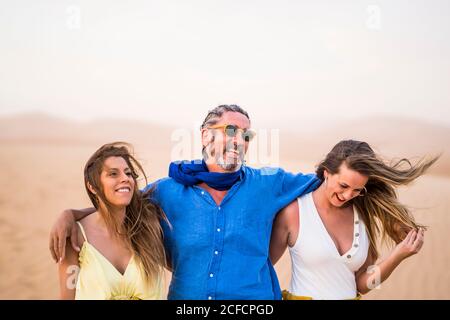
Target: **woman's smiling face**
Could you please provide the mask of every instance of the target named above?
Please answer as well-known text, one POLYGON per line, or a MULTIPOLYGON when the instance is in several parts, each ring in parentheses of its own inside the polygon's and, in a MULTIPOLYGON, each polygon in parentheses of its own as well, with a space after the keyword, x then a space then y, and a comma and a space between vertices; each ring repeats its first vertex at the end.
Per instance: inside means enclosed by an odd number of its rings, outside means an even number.
POLYGON ((103 168, 100 177, 100 182, 102 186, 105 198, 114 206, 118 208, 122 208, 128 206, 130 203, 134 192, 135 182, 132 172, 124 158, 112 156, 106 159, 103 164, 103 168))
POLYGON ((331 174, 325 170, 324 175, 326 179, 325 186, 325 192, 328 200, 332 205, 336 207, 340 207, 352 199, 358 196, 364 192, 365 186, 368 180, 367 176, 363 175, 358 172, 347 167, 346 163, 344 162, 339 166, 339 171, 335 174, 331 174))

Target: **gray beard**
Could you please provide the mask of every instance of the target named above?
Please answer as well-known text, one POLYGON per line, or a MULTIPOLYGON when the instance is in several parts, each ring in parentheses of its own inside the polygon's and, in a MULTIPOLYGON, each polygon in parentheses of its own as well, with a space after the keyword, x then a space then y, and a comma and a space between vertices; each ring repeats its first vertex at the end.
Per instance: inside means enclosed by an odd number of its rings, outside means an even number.
POLYGON ((244 159, 243 155, 240 155, 236 162, 227 163, 226 164, 224 159, 225 153, 224 153, 219 157, 215 157, 217 165, 221 168, 226 171, 233 172, 239 170, 243 163, 244 159))
MULTIPOLYGON (((240 169, 242 165, 244 160, 244 156, 242 155, 237 162, 233 163, 224 163, 224 152, 222 155, 216 154, 215 150, 210 150, 210 156, 214 158, 217 165, 225 171, 232 172, 234 172, 240 169)), ((209 157, 207 150, 207 145, 202 152, 205 160, 206 161, 209 157)), ((215 140, 213 139, 212 139, 211 143, 215 140)))
POLYGON ((238 171, 236 170, 240 169, 241 165, 240 163, 234 163, 230 164, 218 163, 218 166, 222 168, 223 170, 233 172, 238 171))

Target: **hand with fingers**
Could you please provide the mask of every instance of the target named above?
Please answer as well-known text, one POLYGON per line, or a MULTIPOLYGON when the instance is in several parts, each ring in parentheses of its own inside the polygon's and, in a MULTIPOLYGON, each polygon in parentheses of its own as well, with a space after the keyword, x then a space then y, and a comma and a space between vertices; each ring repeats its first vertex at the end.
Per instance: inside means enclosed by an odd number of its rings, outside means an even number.
POLYGON ((396 234, 401 238, 399 239, 404 239, 408 234, 411 230, 411 227, 408 226, 404 224, 400 223, 395 223, 394 226, 394 230, 396 234))
POLYGON ((78 246, 78 234, 77 229, 75 225, 75 220, 71 210, 66 210, 62 212, 53 226, 50 233, 49 242, 49 249, 55 263, 61 262, 65 257, 65 250, 67 238, 70 237, 71 244, 74 250, 78 252, 81 250, 78 246))
POLYGON ((411 229, 403 241, 398 244, 395 248, 393 253, 397 256, 402 260, 407 258, 413 255, 418 253, 421 249, 424 243, 424 233, 426 232, 421 228, 417 230, 415 229, 411 229))

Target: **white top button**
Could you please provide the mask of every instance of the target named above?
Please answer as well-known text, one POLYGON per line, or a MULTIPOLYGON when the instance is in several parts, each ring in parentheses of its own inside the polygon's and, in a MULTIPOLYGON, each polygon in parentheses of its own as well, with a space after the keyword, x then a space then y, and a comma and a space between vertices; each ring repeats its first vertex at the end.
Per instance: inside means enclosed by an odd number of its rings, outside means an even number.
POLYGON ((222 230, 219 228, 217 228, 217 232, 220 232, 222 230))
POLYGON ((212 278, 214 276, 213 273, 210 273, 210 277, 212 278))
POLYGON ((221 207, 219 205, 218 210, 221 210, 221 207))
POLYGON ((200 193, 203 195, 206 193, 203 191, 200 193))
POLYGON ((216 254, 214 255, 218 255, 218 251, 213 252, 216 254))

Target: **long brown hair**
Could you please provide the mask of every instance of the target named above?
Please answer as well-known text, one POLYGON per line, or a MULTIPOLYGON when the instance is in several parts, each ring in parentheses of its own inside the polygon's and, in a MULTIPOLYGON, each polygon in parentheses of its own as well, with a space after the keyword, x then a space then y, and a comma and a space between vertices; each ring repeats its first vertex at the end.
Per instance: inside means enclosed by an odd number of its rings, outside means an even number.
POLYGON ((84 169, 84 177, 86 190, 94 206, 102 216, 108 228, 113 236, 117 236, 123 239, 138 259, 142 265, 147 280, 151 285, 159 277, 166 264, 166 258, 163 243, 163 234, 160 222, 167 219, 161 208, 151 200, 151 196, 154 189, 150 189, 145 192, 139 191, 137 181, 138 173, 142 174, 147 186, 147 178, 142 167, 132 154, 132 148, 130 144, 123 142, 114 142, 102 146, 93 154, 87 162, 84 169), (119 221, 117 217, 113 214, 113 206, 106 198, 100 179, 101 174, 105 160, 110 157, 122 157, 126 162, 131 171, 135 183, 132 198, 130 203, 126 208, 125 218, 123 222, 119 221), (90 191, 88 184, 95 190, 96 194, 90 191), (101 205, 102 202, 106 208, 105 211, 101 205))
POLYGON ((338 142, 317 167, 316 174, 320 180, 324 181, 324 171, 334 174, 338 173, 341 164, 345 162, 348 168, 368 177, 365 195, 353 198, 351 202, 360 213, 365 224, 370 242, 369 252, 374 259, 378 259, 379 253, 377 246, 377 240, 381 237, 381 241, 391 240, 397 244, 403 240, 403 230, 425 228, 425 226, 416 223, 409 209, 399 201, 395 188, 401 185, 407 185, 426 172, 428 168, 436 162, 439 157, 434 157, 428 160, 422 159, 413 165, 410 160, 404 158, 389 164, 380 158, 366 142, 351 140, 345 140, 338 142))

